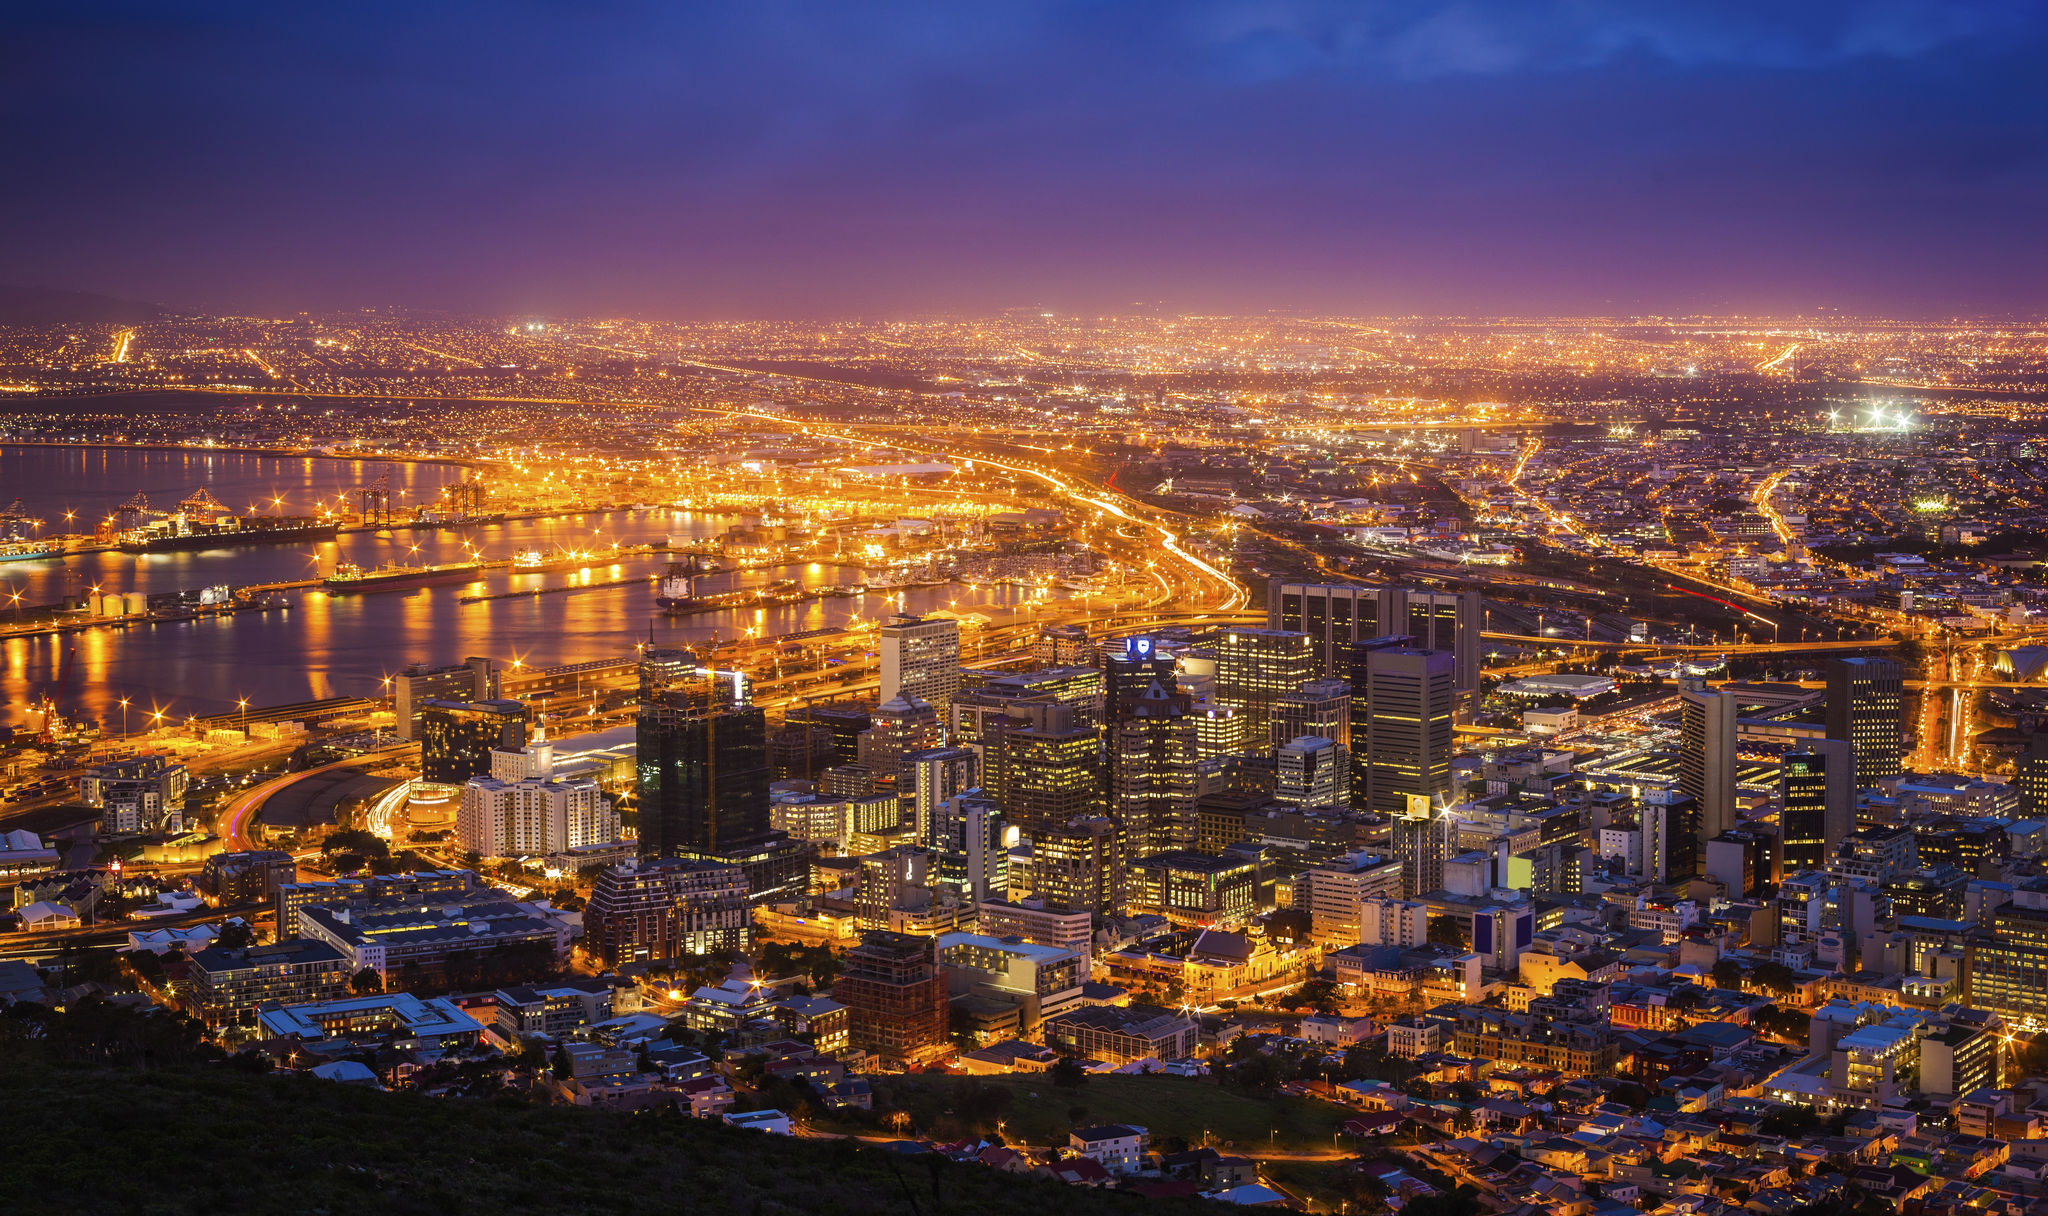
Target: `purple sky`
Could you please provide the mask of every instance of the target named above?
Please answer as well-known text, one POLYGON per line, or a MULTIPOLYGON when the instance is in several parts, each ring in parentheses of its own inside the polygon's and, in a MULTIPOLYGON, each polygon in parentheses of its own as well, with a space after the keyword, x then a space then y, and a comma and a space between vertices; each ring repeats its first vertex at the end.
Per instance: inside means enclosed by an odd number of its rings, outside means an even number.
POLYGON ((1516 0, 1512 2, 849 3, 111 4, 78 2, 10 5, 0 25, 0 279, 221 309, 275 311, 396 304, 488 311, 717 317, 887 315, 1013 307, 1507 313, 1843 310, 1933 316, 2048 312, 2048 4, 1959 0, 1686 4, 1668 0, 1516 0))

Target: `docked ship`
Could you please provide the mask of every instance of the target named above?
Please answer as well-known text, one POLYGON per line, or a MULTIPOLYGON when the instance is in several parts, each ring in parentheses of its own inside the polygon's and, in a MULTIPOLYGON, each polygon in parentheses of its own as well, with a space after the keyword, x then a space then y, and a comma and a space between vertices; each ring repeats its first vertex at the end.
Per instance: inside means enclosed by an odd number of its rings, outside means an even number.
POLYGON ((472 582, 481 571, 481 562, 475 561, 423 566, 388 565, 367 571, 355 562, 345 560, 338 563, 333 573, 321 581, 323 587, 329 595, 404 590, 427 586, 472 582))
POLYGON ((193 523, 184 531, 152 528, 129 534, 119 543, 122 552, 141 553, 180 551, 331 540, 337 536, 338 525, 301 517, 246 516, 226 518, 215 524, 193 523))
POLYGON ((657 586, 656 605, 667 612, 692 611, 701 607, 705 601, 697 594, 694 561, 672 561, 666 565, 657 586))
POLYGON ((339 525, 304 516, 270 515, 234 515, 203 486, 179 503, 177 509, 167 513, 150 511, 146 497, 139 495, 117 511, 117 516, 137 522, 120 534, 119 547, 125 553, 144 553, 197 550, 335 539, 339 525))
POLYGON ((29 541, 17 541, 13 542, 0 542, 0 563, 8 562, 37 560, 61 557, 64 551, 61 545, 53 542, 29 541))
POLYGON ((509 563, 512 573, 538 573, 608 564, 619 560, 623 556, 615 543, 608 548, 582 551, 564 550, 551 555, 537 548, 526 548, 514 554, 509 563))

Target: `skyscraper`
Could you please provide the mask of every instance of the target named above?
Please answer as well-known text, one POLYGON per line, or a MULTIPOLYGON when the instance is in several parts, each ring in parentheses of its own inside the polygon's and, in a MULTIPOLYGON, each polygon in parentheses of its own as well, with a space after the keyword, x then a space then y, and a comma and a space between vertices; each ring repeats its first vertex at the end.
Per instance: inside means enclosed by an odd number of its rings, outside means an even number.
POLYGON ((1123 648, 1105 653, 1106 720, 1113 725, 1156 683, 1163 683, 1168 690, 1175 688, 1176 664, 1173 655, 1159 651, 1152 637, 1125 638, 1123 648))
POLYGON ((880 698, 885 703, 897 697, 913 697, 936 706, 943 721, 960 686, 960 637, 957 619, 930 619, 908 616, 897 618, 879 630, 880 666, 880 698))
MULTIPOLYGON (((1361 744, 1354 728, 1353 742, 1364 754, 1365 795, 1362 808, 1390 815, 1403 813, 1415 796, 1434 803, 1449 794, 1451 782, 1455 664, 1448 651, 1394 647, 1368 650, 1364 656, 1365 738, 1361 744)), ((1354 706, 1360 692, 1354 688, 1354 706)))
POLYGON ((1110 812, 1124 828, 1128 850, 1135 857, 1194 846, 1197 831, 1198 755, 1197 723, 1187 695, 1172 691, 1170 685, 1156 681, 1128 704, 1123 717, 1112 724, 1110 756, 1110 812))
POLYGON ((2008 1018, 2035 1025, 2048 1020, 2048 917, 2048 881, 2033 878, 2017 886, 2006 901, 1987 913, 1984 926, 1966 938, 1961 1001, 1971 1008, 1992 1010, 2008 1018))
POLYGON ((644 856, 669 856, 712 851, 767 833, 770 819, 769 790, 770 777, 765 720, 761 709, 747 701, 744 678, 737 673, 700 671, 640 704, 637 722, 637 773, 640 848, 644 856))
POLYGON ((697 656, 690 650, 678 647, 658 647, 650 644, 643 647, 637 665, 639 699, 644 702, 651 700, 656 692, 676 685, 694 677, 700 666, 697 656))
POLYGON ((1241 727, 1254 746, 1263 746, 1268 734, 1267 724, 1273 704, 1287 694, 1297 692, 1315 677, 1315 659, 1307 634, 1283 630, 1233 628, 1216 641, 1216 701, 1235 709, 1243 720, 1241 727))
POLYGON ((983 791, 996 800, 1007 820, 1029 834, 1072 818, 1102 813, 1106 805, 1099 729, 1076 724, 1072 707, 1045 700, 1014 704, 1003 717, 985 719, 981 746, 983 791))
POLYGON ((1276 749, 1291 740, 1305 736, 1319 736, 1333 741, 1348 751, 1351 743, 1352 694, 1349 680, 1342 678, 1312 680, 1294 692, 1283 695, 1273 705, 1268 723, 1268 746, 1276 749))
POLYGON ((526 745, 527 710, 523 702, 508 700, 469 702, 427 700, 421 704, 422 777, 424 781, 455 786, 492 772, 491 752, 498 750, 517 751, 526 745))
POLYGON ((1786 873, 1826 868, 1829 852, 1854 829, 1856 789, 1853 768, 1853 753, 1847 741, 1817 739, 1804 748, 1784 754, 1781 765, 1780 828, 1782 866, 1786 873))
POLYGON ((1016 843, 1017 831, 1005 823, 996 802, 973 790, 947 798, 935 811, 929 845, 934 857, 934 872, 937 885, 951 889, 974 902, 1006 898, 1008 886, 1008 849, 1016 843))
POLYGON ((945 802, 979 786, 979 757, 974 751, 963 748, 927 748, 904 753, 901 758, 899 787, 909 821, 914 827, 916 840, 921 847, 937 849, 941 810, 945 802))
POLYGON ((1458 822, 1453 814, 1418 795, 1393 817, 1391 843, 1395 858, 1400 862, 1402 896, 1409 899, 1444 888, 1445 864, 1457 853, 1458 822))
POLYGON ((1651 882, 1679 882, 1698 877, 1702 872, 1706 840, 1713 839, 1701 831, 1698 804, 1693 797, 1682 792, 1658 789, 1645 792, 1641 810, 1642 849, 1642 875, 1651 882))
POLYGON ((1041 827, 1031 833, 1031 862, 1030 883, 1033 897, 1053 910, 1109 913, 1120 908, 1127 890, 1127 867, 1121 828, 1105 816, 1078 816, 1066 822, 1041 827))
POLYGON ((1455 655, 1455 688, 1469 697, 1479 690, 1483 601, 1479 592, 1448 592, 1385 586, 1333 585, 1293 583, 1273 579, 1268 591, 1268 628, 1308 633, 1320 675, 1344 676, 1352 647, 1360 641, 1394 635, 1410 635, 1416 647, 1449 651, 1455 655))
POLYGON ((1854 777, 1859 788, 1870 788, 1885 779, 1901 775, 1902 765, 1904 698, 1902 666, 1894 660, 1874 657, 1835 658, 1828 663, 1826 697, 1827 738, 1849 742, 1854 753, 1854 777))
POLYGON ((1277 784, 1275 801, 1305 810, 1349 807, 1349 759, 1344 748, 1333 740, 1315 735, 1303 735, 1282 745, 1277 752, 1277 784))
POLYGON ((1707 688, 1702 681, 1690 680, 1682 687, 1680 705, 1679 791, 1693 800, 1698 816, 1697 830, 1701 851, 1705 842, 1736 826, 1736 776, 1735 771, 1737 698, 1732 694, 1707 688))
POLYGON ((2048 733, 2037 733, 2031 737, 2027 751, 2019 760, 2015 780, 2019 795, 2019 813, 2022 818, 2033 819, 2048 817, 2048 733))

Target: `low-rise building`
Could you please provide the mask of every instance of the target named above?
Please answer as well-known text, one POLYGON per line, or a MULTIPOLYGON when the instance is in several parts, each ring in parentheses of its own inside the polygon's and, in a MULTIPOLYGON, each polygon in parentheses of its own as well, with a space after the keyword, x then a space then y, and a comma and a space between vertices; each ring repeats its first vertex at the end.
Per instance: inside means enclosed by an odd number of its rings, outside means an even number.
POLYGON ((349 960, 330 943, 311 940, 288 940, 277 944, 236 949, 216 947, 201 950, 190 957, 187 972, 192 1008, 210 1029, 253 1024, 257 1008, 267 1003, 296 1005, 335 999, 347 994, 352 976, 349 960))
POLYGON ((1135 1005, 1125 1006, 1089 1006, 1049 1019, 1042 1028, 1048 1045, 1077 1056, 1117 1064, 1143 1059, 1173 1060, 1193 1056, 1200 1042, 1199 1026, 1186 1015, 1157 1006, 1135 1005))
POLYGON ((1076 1128, 1070 1132, 1069 1148, 1074 1154, 1095 1162, 1112 1174, 1135 1174, 1143 1165, 1149 1135, 1146 1128, 1117 1124, 1076 1128))

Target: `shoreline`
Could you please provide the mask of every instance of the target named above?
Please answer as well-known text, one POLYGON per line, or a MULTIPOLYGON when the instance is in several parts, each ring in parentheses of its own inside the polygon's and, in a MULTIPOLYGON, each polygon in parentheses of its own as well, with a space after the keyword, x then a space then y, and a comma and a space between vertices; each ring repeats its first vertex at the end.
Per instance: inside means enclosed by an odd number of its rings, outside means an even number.
POLYGON ((80 449, 85 450, 211 452, 275 456, 281 458, 320 459, 359 463, 377 461, 422 464, 438 464, 470 469, 487 469, 493 466, 477 459, 449 456, 424 456, 376 453, 343 455, 306 448, 277 448, 246 444, 229 444, 192 442, 180 443, 167 441, 138 443, 88 442, 16 438, 0 436, 0 447, 80 449))

